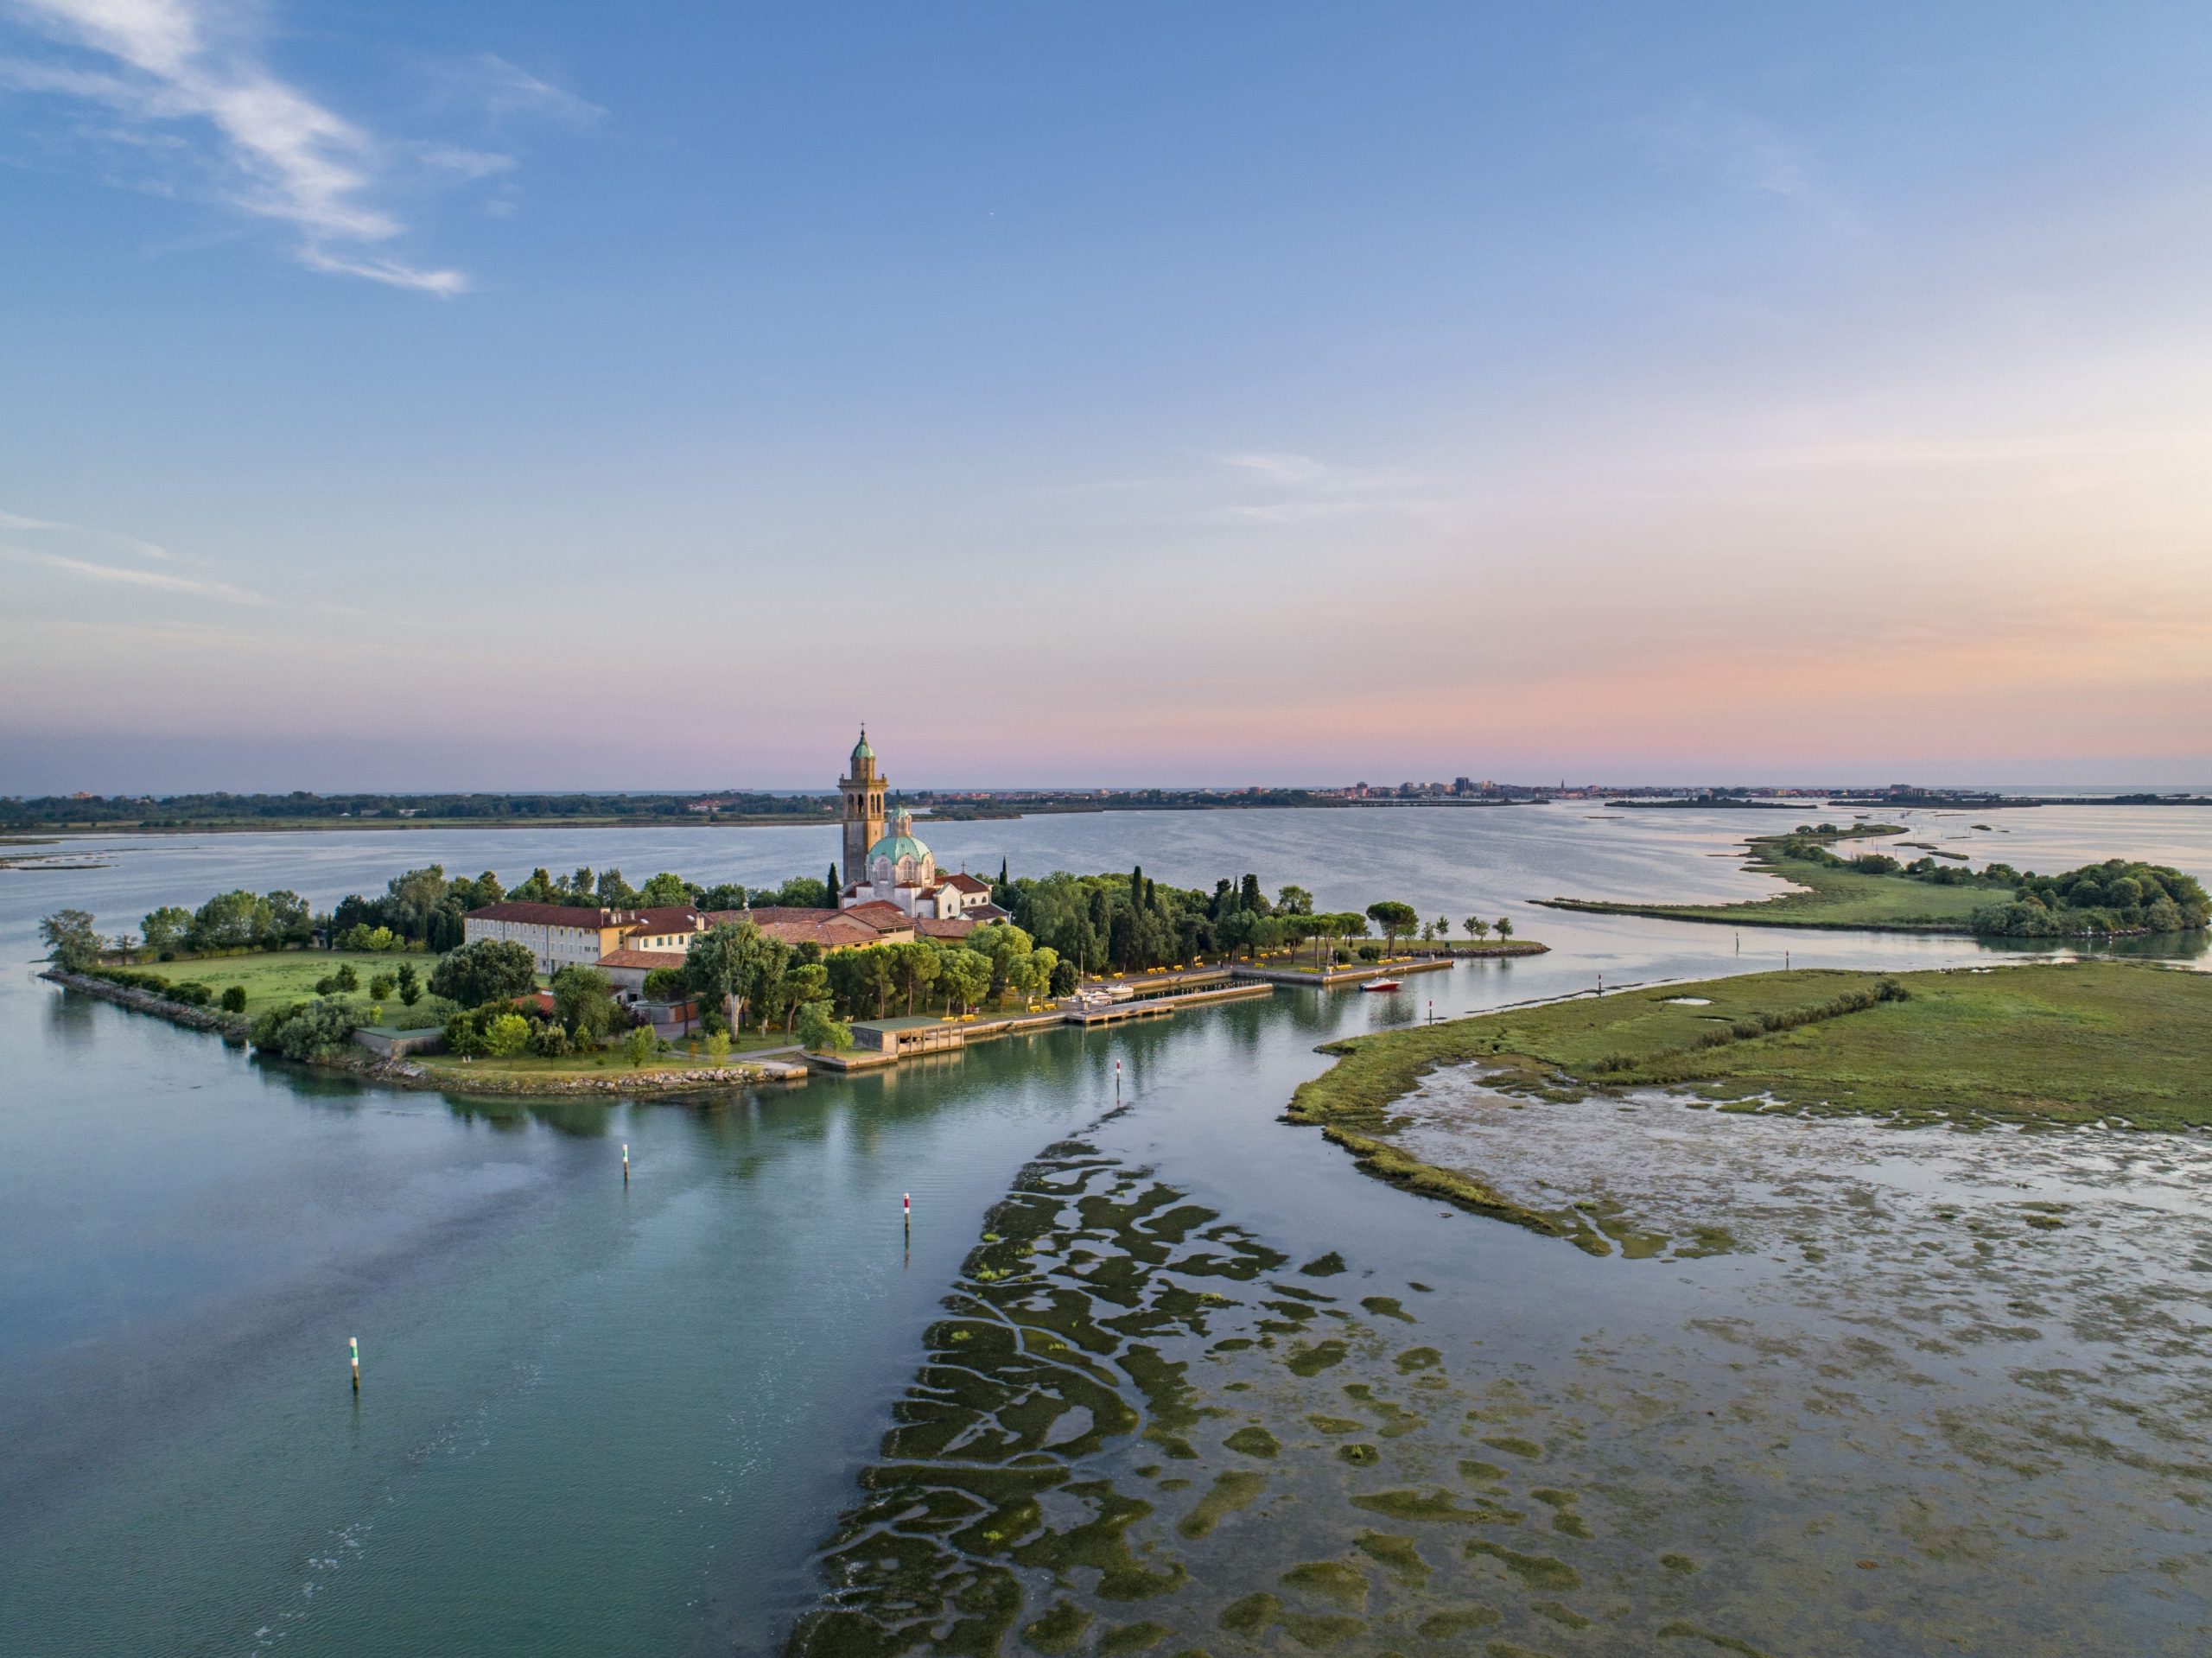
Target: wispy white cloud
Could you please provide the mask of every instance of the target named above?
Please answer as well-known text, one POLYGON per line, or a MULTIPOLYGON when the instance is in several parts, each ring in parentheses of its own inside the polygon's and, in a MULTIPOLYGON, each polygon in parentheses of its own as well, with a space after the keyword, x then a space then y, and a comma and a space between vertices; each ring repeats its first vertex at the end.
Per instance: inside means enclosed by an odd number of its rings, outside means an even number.
POLYGON ((275 608, 277 602, 264 594, 226 582, 198 579, 162 571, 108 565, 63 555, 10 548, 0 548, 12 557, 86 581, 202 596, 233 604, 258 608, 275 608))
POLYGON ((175 554, 156 543, 117 532, 88 529, 73 524, 21 515, 0 509, 0 530, 35 532, 51 532, 71 537, 86 537, 135 552, 143 557, 165 561, 175 559, 175 554))
POLYGON ((491 53, 447 64, 444 76, 453 91, 476 102, 494 118, 514 114, 527 114, 578 126, 589 124, 605 116, 606 110, 491 53))
POLYGON ((373 200, 388 158, 375 136, 282 79, 265 65, 253 28, 258 10, 224 5, 218 0, 14 0, 15 11, 37 23, 54 41, 90 58, 6 61, 0 77, 15 88, 96 102, 143 129, 208 128, 217 139, 213 165, 221 198, 238 211, 289 226, 296 234, 295 256, 307 267, 447 296, 467 290, 466 275, 368 251, 401 237, 406 226, 373 200))
POLYGON ((1272 499, 1235 503, 1226 509, 1230 517, 1265 524, 1291 524, 1363 512, 1415 511, 1430 505, 1420 479, 1396 468, 1363 468, 1347 467, 1293 453, 1255 450, 1219 454, 1211 458, 1248 482, 1262 486, 1272 492, 1272 499))

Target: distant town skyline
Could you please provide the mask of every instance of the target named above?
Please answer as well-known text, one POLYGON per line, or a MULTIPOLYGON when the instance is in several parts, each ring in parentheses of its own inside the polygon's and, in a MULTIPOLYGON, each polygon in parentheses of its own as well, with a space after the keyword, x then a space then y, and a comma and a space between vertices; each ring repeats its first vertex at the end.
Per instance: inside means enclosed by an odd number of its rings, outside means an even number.
POLYGON ((898 742, 895 774, 940 787, 1191 785, 1445 777, 2201 787, 2212 778, 2212 115, 2202 93, 2212 12, 2153 3, 2106 19, 2066 5, 1477 8, 1453 4, 627 10, 197 0, 22 0, 0 10, 0 791, 814 788, 861 716, 898 742))

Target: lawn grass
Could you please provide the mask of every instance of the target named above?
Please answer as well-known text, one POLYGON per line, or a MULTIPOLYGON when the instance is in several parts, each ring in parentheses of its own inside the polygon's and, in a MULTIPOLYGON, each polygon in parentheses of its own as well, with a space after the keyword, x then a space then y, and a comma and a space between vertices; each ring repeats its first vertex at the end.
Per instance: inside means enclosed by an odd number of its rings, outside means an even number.
POLYGON ((156 974, 175 983, 195 981, 207 985, 219 994, 230 985, 244 985, 247 996, 246 1016, 249 1020, 270 1007, 315 998, 315 982, 335 973, 342 963, 353 963, 361 986, 349 999, 365 1007, 370 981, 379 974, 396 975, 400 962, 411 961, 424 988, 424 1000, 412 1011, 403 1007, 395 993, 383 1003, 386 1016, 379 1029, 419 1028, 442 1022, 442 1011, 431 1007, 427 986, 437 957, 426 952, 382 952, 291 950, 219 956, 148 964, 137 970, 156 974))
POLYGON ((2212 976, 2145 963, 2085 962, 1890 975, 1826 970, 1759 974, 1588 998, 1357 1038, 1332 1046, 1339 1064, 1297 1090, 1289 1116, 1368 1136, 1390 1132, 1389 1108, 1436 1066, 1480 1060, 1503 1087, 1542 1095, 1663 1085, 1722 1101, 1762 1100, 1764 1109, 1893 1116, 1907 1121, 2005 1121, 2061 1125, 2102 1120, 2164 1129, 2212 1125, 2212 976), (1904 995, 1776 1031, 1751 1027, 1811 1013, 1876 991, 1886 979, 1904 995))
MULTIPOLYGON (((1557 898, 1535 900, 1543 907, 1742 925, 1969 933, 1973 910, 2008 899, 2009 888, 1937 885, 1898 875, 1875 874, 1777 855, 1775 837, 1757 837, 1750 842, 1746 867, 1793 884, 1801 890, 1725 905, 1686 905, 1557 898)), ((1867 829, 1832 838, 1859 838, 1867 829)))

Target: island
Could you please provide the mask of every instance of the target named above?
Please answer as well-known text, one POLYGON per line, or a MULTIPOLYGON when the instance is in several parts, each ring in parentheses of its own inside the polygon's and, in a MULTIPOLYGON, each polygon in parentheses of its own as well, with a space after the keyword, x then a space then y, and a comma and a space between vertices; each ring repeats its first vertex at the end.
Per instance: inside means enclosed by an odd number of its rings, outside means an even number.
POLYGON ((1948 933, 2030 939, 2166 933, 2202 929, 2212 910, 2196 878, 2170 867, 2116 858, 2046 877, 1993 862, 1977 871, 1923 843, 1900 843, 1899 849, 1923 853, 1910 862, 1878 850, 1846 857, 1831 849, 1839 842, 1903 835, 1896 825, 1822 823, 1746 841, 1746 867, 1790 883, 1796 889, 1766 899, 1726 904, 1678 904, 1563 898, 1531 900, 1546 908, 1738 925, 1948 933))
POLYGON ((1764 973, 1576 998, 1332 1043, 1336 1066, 1296 1089, 1285 1120, 1319 1128, 1371 1173, 1421 1193, 1606 1253, 1634 1231, 1603 1204, 1503 1194, 1476 1170, 1444 1166, 1405 1150, 1403 1105, 1433 1072, 1461 1066, 1503 1109, 1665 1089, 1689 1105, 1743 1114, 1874 1116, 1904 1127, 1942 1124, 2063 1128, 2088 1123, 2148 1130, 2212 1126, 2212 1090, 2202 1065, 2212 1047, 2212 975, 2146 962, 2055 962, 1890 974, 1833 970, 1764 973))
POLYGON ((89 912, 61 910, 41 924, 57 982, 241 1041, 273 1058, 367 1071, 397 1083, 481 1092, 675 1092, 736 1081, 800 1081, 812 1070, 861 1070, 1048 1026, 1111 1024, 1300 984, 1328 988, 1448 967, 1467 955, 1526 956, 1546 946, 1514 937, 1510 918, 1422 918, 1404 901, 1378 899, 1360 912, 1317 913, 1311 893, 1293 884, 1268 895, 1255 873, 1219 879, 1210 891, 1162 884, 1143 872, 990 878, 943 870, 891 793, 864 732, 839 783, 844 856, 822 876, 794 875, 772 886, 700 883, 665 871, 633 887, 619 869, 536 870, 510 889, 494 872, 452 877, 438 864, 403 871, 379 894, 350 895, 323 914, 292 892, 231 892, 146 913, 138 933, 105 937, 89 912))

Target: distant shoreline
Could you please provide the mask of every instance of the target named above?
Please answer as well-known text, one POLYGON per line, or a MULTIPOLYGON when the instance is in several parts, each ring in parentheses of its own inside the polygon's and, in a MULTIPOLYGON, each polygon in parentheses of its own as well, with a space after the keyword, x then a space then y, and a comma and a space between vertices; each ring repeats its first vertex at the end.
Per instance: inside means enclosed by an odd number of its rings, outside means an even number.
MULTIPOLYGON (((1613 798, 1586 800, 1567 797, 1262 799, 1081 799, 1029 801, 1001 807, 962 802, 938 805, 919 798, 917 818, 937 823, 1016 821, 1027 816, 1094 814, 1314 810, 1465 810, 1567 804, 1614 810, 1787 810, 1901 809, 1990 811, 2057 807, 2154 807, 2212 808, 2212 795, 2133 795, 1910 799, 1829 797, 1823 802, 1746 799, 1613 798)), ((90 836, 278 833, 640 829, 833 828, 838 822, 832 804, 819 814, 669 814, 594 816, 401 817, 392 816, 212 820, 196 823, 27 823, 0 840, 0 845, 48 845, 90 836)))

